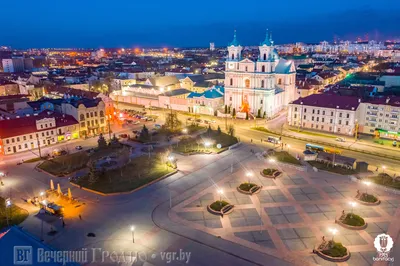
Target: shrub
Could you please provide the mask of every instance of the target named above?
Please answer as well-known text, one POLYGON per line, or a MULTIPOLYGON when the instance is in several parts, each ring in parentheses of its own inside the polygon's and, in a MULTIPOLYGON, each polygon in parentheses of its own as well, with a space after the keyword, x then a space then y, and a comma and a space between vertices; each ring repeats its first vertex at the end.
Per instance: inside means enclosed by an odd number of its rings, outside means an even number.
POLYGON ((361 226, 365 225, 365 222, 363 218, 358 215, 350 213, 348 213, 345 218, 342 222, 347 225, 354 226, 361 226))
POLYGON ((223 201, 218 201, 220 200, 216 201, 210 205, 210 208, 215 211, 221 211, 222 208, 228 205, 229 205, 229 203, 225 201, 221 200, 223 201))
POLYGON ((254 184, 255 183, 246 183, 248 182, 240 184, 239 188, 244 191, 250 191, 251 189, 252 188, 258 185, 254 184))
POLYGON ((365 193, 361 193, 363 194, 361 195, 360 200, 365 202, 374 203, 378 201, 378 199, 373 195, 365 193))
POLYGON ((340 243, 335 242, 331 241, 330 242, 330 248, 322 251, 323 254, 333 257, 342 257, 346 255, 347 253, 347 248, 345 247, 340 243))
POLYGON ((278 170, 275 169, 267 168, 268 169, 263 169, 263 174, 266 175, 271 175, 278 170))

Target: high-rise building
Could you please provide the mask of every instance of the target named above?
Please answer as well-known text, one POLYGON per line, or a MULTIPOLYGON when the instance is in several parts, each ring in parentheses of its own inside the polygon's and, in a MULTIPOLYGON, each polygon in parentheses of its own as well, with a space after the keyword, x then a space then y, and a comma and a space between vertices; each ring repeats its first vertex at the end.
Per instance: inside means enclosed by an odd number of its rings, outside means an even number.
POLYGON ((215 50, 215 46, 214 42, 211 42, 210 45, 210 51, 214 51, 215 50))
POLYGON ((24 72, 24 58, 12 58, 10 59, 2 59, 3 71, 6 72, 11 73, 24 72))

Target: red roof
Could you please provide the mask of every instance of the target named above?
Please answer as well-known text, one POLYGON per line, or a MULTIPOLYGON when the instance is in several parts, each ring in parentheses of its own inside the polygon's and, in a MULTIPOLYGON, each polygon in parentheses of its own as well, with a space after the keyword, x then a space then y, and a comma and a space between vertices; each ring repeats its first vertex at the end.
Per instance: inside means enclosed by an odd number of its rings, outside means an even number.
POLYGON ((392 96, 390 97, 385 97, 373 98, 369 100, 365 101, 372 104, 381 105, 388 105, 396 107, 400 107, 400 97, 392 96))
POLYGON ((358 97, 346 96, 335 95, 329 94, 313 94, 304 98, 300 98, 292 102, 294 104, 298 104, 298 105, 302 104, 305 106, 313 106, 318 107, 338 109, 347 110, 356 110, 360 103, 358 97))
POLYGON ((0 120, 0 137, 1 139, 28 134, 50 129, 55 129, 59 127, 67 126, 71 125, 78 124, 74 117, 68 115, 64 115, 57 113, 48 112, 44 111, 38 115, 34 115, 18 118, 7 120, 0 120), (36 121, 45 118, 56 118, 56 124, 54 127, 41 130, 36 129, 36 121))

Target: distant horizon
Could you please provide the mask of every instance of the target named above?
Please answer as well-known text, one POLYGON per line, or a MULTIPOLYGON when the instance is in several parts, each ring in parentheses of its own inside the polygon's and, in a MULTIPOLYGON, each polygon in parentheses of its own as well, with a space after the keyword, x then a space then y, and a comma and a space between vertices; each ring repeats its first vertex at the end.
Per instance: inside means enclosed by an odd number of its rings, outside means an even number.
POLYGON ((299 42, 316 43, 325 40, 332 42, 336 39, 347 40, 355 40, 359 37, 363 39, 368 35, 368 39, 385 40, 400 37, 400 0, 385 0, 384 3, 371 0, 355 1, 337 0, 329 5, 321 5, 320 0, 310 0, 306 3, 293 0, 277 2, 256 1, 244 4, 237 0, 232 0, 228 3, 221 1, 204 0, 200 3, 177 0, 173 3, 157 0, 150 2, 121 0, 114 4, 104 0, 70 0, 66 6, 63 2, 46 0, 38 1, 22 0, 18 2, 8 1, 2 4, 2 18, 4 22, 13 21, 1 29, 0 44, 19 49, 26 49, 36 47, 79 47, 84 48, 127 47, 207 47, 211 41, 218 47, 225 47, 232 39, 234 30, 237 30, 238 40, 244 46, 255 46, 264 40, 266 29, 270 28, 275 44, 283 44, 299 42))

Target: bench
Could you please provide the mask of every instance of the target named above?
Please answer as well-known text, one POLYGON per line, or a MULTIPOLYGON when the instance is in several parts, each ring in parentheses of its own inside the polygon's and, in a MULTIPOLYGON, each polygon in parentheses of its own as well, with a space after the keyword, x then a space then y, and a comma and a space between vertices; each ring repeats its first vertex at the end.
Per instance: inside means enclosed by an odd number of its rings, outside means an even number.
POLYGON ((262 188, 259 186, 255 186, 250 189, 251 194, 257 193, 256 192, 260 189, 262 188))
POLYGON ((225 214, 232 210, 234 206, 235 205, 228 205, 224 206, 221 210, 221 214, 225 214))

